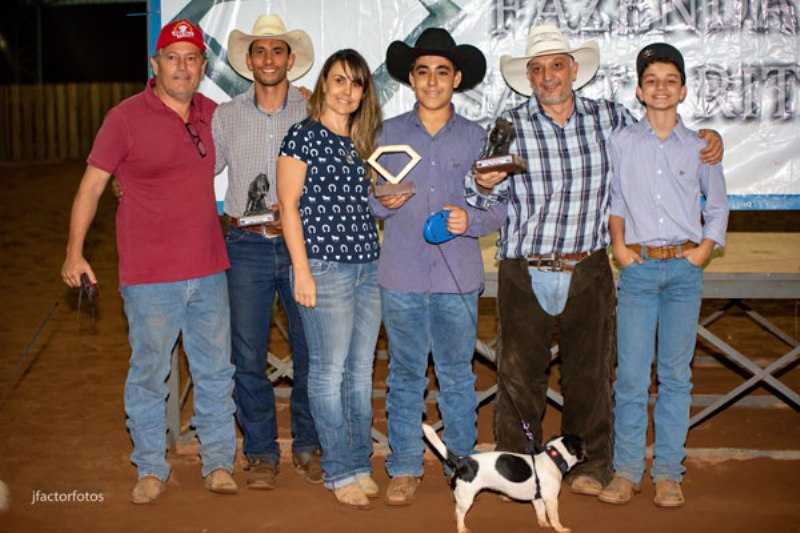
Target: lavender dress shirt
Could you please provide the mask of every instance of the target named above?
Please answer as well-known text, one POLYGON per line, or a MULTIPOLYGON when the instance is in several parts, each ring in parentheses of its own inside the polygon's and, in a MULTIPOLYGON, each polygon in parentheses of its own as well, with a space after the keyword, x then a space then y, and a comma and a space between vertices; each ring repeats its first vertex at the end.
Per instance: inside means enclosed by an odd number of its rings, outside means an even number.
MULTIPOLYGON (((370 209, 377 218, 384 219, 384 234, 378 271, 378 281, 381 287, 393 290, 412 292, 465 293, 477 290, 483 286, 483 265, 478 238, 496 231, 506 217, 506 204, 497 204, 486 211, 466 205, 464 181, 474 161, 480 157, 487 133, 478 125, 453 112, 448 123, 432 137, 419 119, 415 105, 414 110, 385 121, 380 145, 408 144, 423 158, 403 180, 415 183, 416 193, 400 209, 386 209, 374 195, 370 195, 370 209), (428 244, 423 238, 424 221, 447 204, 456 205, 466 210, 470 221, 465 234, 439 245, 428 244)), ((379 161, 390 173, 397 174, 409 160, 406 154, 385 154, 379 161)))
POLYGON ((699 243, 705 238, 713 240, 716 246, 724 246, 729 211, 726 192, 726 185, 721 164, 707 165, 700 161, 699 152, 706 144, 695 132, 687 128, 680 119, 665 141, 660 141, 646 117, 614 134, 609 141, 613 170, 610 214, 625 219, 625 243, 658 246, 678 244, 688 241, 699 243))

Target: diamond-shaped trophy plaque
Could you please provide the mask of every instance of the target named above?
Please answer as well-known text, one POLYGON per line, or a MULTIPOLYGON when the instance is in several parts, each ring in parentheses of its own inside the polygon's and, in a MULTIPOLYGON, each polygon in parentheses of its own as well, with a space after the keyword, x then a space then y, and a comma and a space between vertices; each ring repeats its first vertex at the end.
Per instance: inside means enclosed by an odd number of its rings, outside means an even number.
POLYGON ((408 145, 386 145, 378 147, 368 159, 368 163, 385 179, 387 183, 376 185, 374 195, 378 197, 389 195, 408 194, 415 194, 415 188, 413 182, 400 183, 405 177, 422 158, 408 145), (382 155, 388 153, 405 153, 410 158, 407 164, 398 174, 394 175, 379 163, 378 160, 382 155))

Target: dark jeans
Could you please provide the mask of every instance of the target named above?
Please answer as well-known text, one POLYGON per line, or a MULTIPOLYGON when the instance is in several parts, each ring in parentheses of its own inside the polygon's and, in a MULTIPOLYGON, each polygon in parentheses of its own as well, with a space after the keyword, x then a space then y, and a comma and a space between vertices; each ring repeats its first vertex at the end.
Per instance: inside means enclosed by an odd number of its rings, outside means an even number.
POLYGON ((567 304, 563 312, 555 317, 544 312, 533 293, 527 262, 518 258, 500 261, 499 272, 498 312, 500 324, 500 341, 497 358, 498 374, 498 391, 495 409, 495 433, 498 449, 520 453, 525 451, 526 439, 520 427, 520 416, 529 422, 536 439, 542 441, 541 421, 545 410, 552 334, 557 333, 561 360, 561 387, 564 398, 561 433, 579 435, 586 444, 588 460, 574 468, 570 477, 587 473, 605 485, 610 477, 612 447, 613 443, 610 375, 613 326, 614 285, 607 255, 600 251, 577 265, 572 277, 567 304))
POLYGON ((308 350, 300 316, 294 299, 289 277, 290 260, 283 237, 267 239, 258 234, 230 226, 226 241, 231 267, 227 273, 231 315, 232 360, 236 367, 235 386, 236 416, 243 434, 244 453, 251 459, 278 461, 280 457, 273 385, 266 375, 268 346, 271 322, 271 313, 276 292, 279 296, 288 320, 288 326, 293 365, 293 385, 290 401, 293 440, 292 448, 295 453, 317 450, 320 446, 309 406, 307 385, 309 368, 308 350))

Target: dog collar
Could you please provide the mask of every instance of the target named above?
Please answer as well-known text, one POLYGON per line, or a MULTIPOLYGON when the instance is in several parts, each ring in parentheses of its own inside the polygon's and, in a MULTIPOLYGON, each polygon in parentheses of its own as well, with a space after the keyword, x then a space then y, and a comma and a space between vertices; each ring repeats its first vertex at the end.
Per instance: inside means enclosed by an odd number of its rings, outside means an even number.
POLYGON ((547 446, 545 449, 547 455, 556 465, 560 471, 563 476, 568 472, 569 468, 568 464, 559 451, 555 448, 551 446, 547 446))

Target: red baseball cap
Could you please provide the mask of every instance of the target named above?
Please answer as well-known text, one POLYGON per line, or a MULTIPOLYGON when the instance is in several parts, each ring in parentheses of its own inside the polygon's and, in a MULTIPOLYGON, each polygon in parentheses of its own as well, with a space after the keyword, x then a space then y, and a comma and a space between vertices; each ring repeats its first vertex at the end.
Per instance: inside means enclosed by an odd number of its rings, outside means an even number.
POLYGON ((160 50, 176 42, 188 42, 197 46, 202 53, 206 50, 206 46, 203 40, 203 35, 201 29, 184 19, 170 23, 163 27, 159 35, 156 45, 156 51, 160 50))

